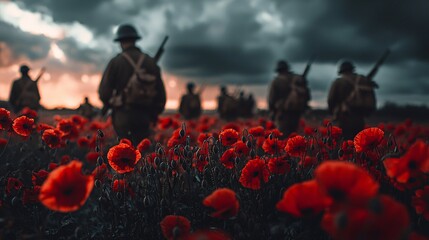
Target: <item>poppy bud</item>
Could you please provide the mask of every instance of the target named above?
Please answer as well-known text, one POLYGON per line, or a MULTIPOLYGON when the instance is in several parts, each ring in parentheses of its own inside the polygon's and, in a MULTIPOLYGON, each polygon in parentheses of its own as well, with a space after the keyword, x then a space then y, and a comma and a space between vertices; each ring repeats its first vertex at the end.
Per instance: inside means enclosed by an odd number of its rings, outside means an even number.
POLYGON ((343 156, 344 152, 341 148, 339 151, 338 149, 338 156, 341 157, 343 156))
POLYGON ((246 142, 246 140, 247 140, 245 136, 242 136, 241 140, 242 142, 246 142))
POLYGON ((95 187, 99 188, 101 185, 101 181, 98 179, 96 179, 94 185, 95 183, 95 187))
POLYGON ((16 197, 13 197, 11 201, 11 205, 14 207, 16 207, 20 205, 20 199, 19 198, 15 196, 16 197))
POLYGON ((255 158, 256 156, 256 154, 253 148, 250 152, 250 156, 251 158, 255 158))
POLYGON ((174 153, 175 155, 179 155, 180 151, 179 153, 179 148, 177 145, 174 149, 174 153))
POLYGON ((165 162, 161 162, 159 165, 159 167, 161 171, 165 171, 167 168, 167 166, 165 162))
POLYGON ((207 181, 204 179, 201 183, 202 188, 207 188, 208 186, 207 181))
POLYGON ((395 152, 393 153, 398 153, 398 147, 396 145, 393 151, 395 152))
POLYGON ((180 232, 181 232, 179 227, 175 226, 177 227, 174 227, 172 232, 173 234, 174 239, 176 239, 180 236, 180 232))
POLYGON ((119 200, 121 200, 123 196, 121 192, 118 192, 116 195, 119 200))
POLYGON ((154 160, 155 165, 158 167, 160 165, 161 161, 162 160, 158 157, 155 157, 154 160))
POLYGON ((215 145, 213 148, 213 151, 216 155, 219 151, 219 150, 218 146, 215 145))
POLYGON ((273 138, 273 133, 270 133, 269 138, 271 141, 273 138))
POLYGON ((103 164, 104 162, 104 160, 102 156, 99 156, 97 159, 97 163, 99 166, 103 164))
POLYGON ((100 147, 98 146, 96 146, 95 149, 96 152, 100 152, 100 147))
POLYGON ((97 135, 99 138, 103 138, 104 136, 104 134, 102 130, 98 129, 97 131, 97 135))
POLYGON ((319 162, 322 161, 323 157, 321 153, 319 151, 316 155, 316 157, 319 162))
POLYGON ((177 165, 177 161, 173 160, 173 162, 172 160, 170 166, 171 164, 171 168, 175 169, 176 168, 178 164, 177 165))
POLYGON ((163 155, 163 151, 162 147, 159 147, 157 150, 157 154, 162 156, 163 155))
POLYGON ((145 207, 147 207, 151 206, 151 201, 149 197, 145 196, 143 202, 145 207))
POLYGON ((190 151, 190 148, 187 144, 184 149, 186 152, 190 151))
POLYGON ((251 141, 247 141, 246 144, 247 147, 250 148, 252 147, 252 145, 251 141))
POLYGON ((179 133, 180 138, 183 138, 185 136, 185 132, 183 128, 182 128, 179 133))

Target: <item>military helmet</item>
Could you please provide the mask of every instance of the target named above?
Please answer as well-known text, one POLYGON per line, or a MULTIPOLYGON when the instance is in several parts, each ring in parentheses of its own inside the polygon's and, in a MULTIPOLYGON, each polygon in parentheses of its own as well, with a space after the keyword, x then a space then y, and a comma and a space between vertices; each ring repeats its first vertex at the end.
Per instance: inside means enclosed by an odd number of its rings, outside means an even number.
POLYGON ((131 40, 136 40, 141 38, 137 32, 136 28, 133 26, 129 24, 123 24, 119 26, 116 33, 116 37, 114 40, 114 41, 131 40))
POLYGON ((191 91, 195 88, 195 84, 191 82, 187 83, 187 88, 190 92, 191 91))
POLYGON ((340 74, 346 72, 353 72, 355 71, 355 67, 353 63, 351 61, 347 60, 342 60, 344 61, 341 61, 338 72, 340 74))
POLYGON ((20 68, 20 72, 23 74, 27 74, 29 72, 30 68, 26 65, 21 65, 20 68))
POLYGON ((276 72, 285 71, 289 71, 290 67, 288 63, 286 61, 282 60, 280 60, 279 62, 278 60, 277 66, 275 70, 276 72))

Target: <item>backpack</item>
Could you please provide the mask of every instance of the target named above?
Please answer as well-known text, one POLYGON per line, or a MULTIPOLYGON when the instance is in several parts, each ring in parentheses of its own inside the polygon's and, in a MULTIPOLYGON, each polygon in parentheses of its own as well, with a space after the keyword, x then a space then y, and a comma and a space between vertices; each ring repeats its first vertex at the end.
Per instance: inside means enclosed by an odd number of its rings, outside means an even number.
POLYGON ((234 117, 237 115, 239 108, 239 104, 238 100, 231 96, 225 96, 225 98, 223 102, 222 107, 221 109, 224 116, 227 117, 234 117))
POLYGON ((33 81, 30 81, 25 84, 19 97, 17 101, 17 105, 20 106, 24 107, 28 107, 31 109, 35 110, 39 108, 39 96, 37 90, 37 82, 33 81))
POLYGON ((372 113, 376 110, 376 100, 374 87, 370 80, 364 76, 360 75, 355 75, 354 80, 348 77, 344 77, 347 81, 353 85, 353 89, 349 96, 346 99, 343 104, 344 109, 353 111, 361 113, 365 115, 368 115, 372 113))
POLYGON ((146 73, 146 71, 144 68, 140 67, 144 61, 145 55, 141 54, 136 64, 130 56, 125 53, 121 53, 125 58, 131 65, 134 69, 134 71, 127 83, 123 91, 111 99, 111 105, 116 107, 126 105, 149 107, 154 103, 154 100, 157 95, 156 86, 157 79, 154 75, 146 73))
POLYGON ((299 82, 302 81, 302 77, 298 75, 292 75, 291 84, 290 86, 291 88, 290 92, 286 99, 285 98, 283 102, 280 110, 282 110, 286 112, 291 111, 302 111, 307 107, 308 93, 308 89, 304 86, 299 85, 299 82))
POLYGON ((188 94, 183 100, 183 105, 181 105, 181 114, 186 118, 195 117, 200 115, 201 111, 201 105, 199 95, 195 94, 188 94))

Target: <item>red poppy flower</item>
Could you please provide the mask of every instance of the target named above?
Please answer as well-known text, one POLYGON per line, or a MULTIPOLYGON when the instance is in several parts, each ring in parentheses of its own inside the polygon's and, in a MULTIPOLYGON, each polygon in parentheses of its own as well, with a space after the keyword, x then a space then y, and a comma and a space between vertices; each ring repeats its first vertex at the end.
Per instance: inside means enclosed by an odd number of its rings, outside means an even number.
POLYGON ((250 150, 245 143, 241 141, 237 141, 233 146, 235 150, 236 153, 241 156, 244 155, 248 155, 250 151, 250 150))
POLYGON ((0 148, 2 148, 6 146, 8 144, 8 140, 3 138, 0 138, 0 148))
POLYGON ((427 173, 429 172, 429 146, 421 140, 415 142, 401 158, 389 158, 384 160, 384 165, 386 169, 386 172, 389 177, 395 178, 398 182, 402 183, 406 183, 410 178, 416 175, 420 172, 427 173))
POLYGON ((190 134, 189 130, 185 131, 183 135, 181 135, 182 128, 181 130, 180 128, 175 130, 170 138, 167 143, 167 145, 169 148, 173 147, 177 145, 184 144, 188 135, 190 134))
POLYGON ((234 191, 230 189, 226 188, 219 188, 212 193, 203 200, 203 206, 214 208, 215 212, 210 215, 213 217, 223 219, 227 219, 235 217, 238 213, 239 209, 239 202, 234 191))
POLYGON ((44 182, 48 176, 49 174, 50 173, 46 171, 42 169, 43 170, 41 170, 37 172, 33 172, 32 175, 32 180, 33 186, 41 186, 44 182))
POLYGON ((174 215, 167 215, 160 223, 161 229, 164 237, 168 240, 175 240, 184 239, 189 235, 191 227, 191 225, 190 221, 186 218, 182 216, 174 215))
POLYGON ((315 171, 315 177, 322 191, 337 202, 354 202, 359 203, 364 202, 373 197, 377 194, 379 186, 377 182, 363 169, 349 162, 331 161, 325 161, 315 171))
POLYGON ((8 196, 11 193, 12 189, 17 190, 21 189, 23 187, 23 183, 18 179, 17 178, 9 177, 7 183, 5 191, 8 196))
POLYGON ((146 138, 142 140, 137 146, 137 149, 141 152, 139 153, 143 153, 150 149, 151 145, 151 141, 148 139, 146 138))
POLYGON ((281 175, 285 174, 290 171, 290 165, 286 159, 285 157, 277 157, 273 158, 270 158, 268 162, 268 167, 271 174, 277 174, 281 175))
POLYGON ((197 140, 200 145, 201 145, 208 139, 213 135, 210 133, 200 133, 197 140))
POLYGON ((231 149, 226 150, 222 155, 220 159, 220 162, 228 169, 232 169, 235 165, 235 159, 237 156, 233 148, 229 148, 231 149))
POLYGON ((74 160, 67 165, 58 167, 50 173, 41 188, 39 198, 42 204, 48 208, 55 211, 66 212, 76 211, 85 203, 93 188, 94 182, 94 178, 92 175, 86 176, 81 173, 82 163, 78 161, 74 160))
POLYGON ((223 146, 230 146, 237 142, 239 135, 237 131, 233 129, 229 128, 230 129, 226 129, 221 132, 219 137, 223 146))
POLYGON ((368 128, 363 130, 356 135, 354 139, 354 143, 356 151, 357 152, 365 152, 374 150, 377 146, 379 146, 382 141, 384 136, 384 133, 381 129, 374 127, 372 128, 368 128))
POLYGON ((48 129, 53 129, 56 128, 48 124, 42 123, 40 123, 37 127, 37 131, 42 132, 48 129))
POLYGON ((339 156, 341 160, 349 160, 353 157, 354 151, 354 142, 350 140, 346 140, 348 141, 344 141, 341 146, 341 150, 342 154, 339 156))
POLYGON ((111 167, 117 172, 121 174, 133 171, 135 166, 139 160, 140 160, 141 156, 140 152, 129 145, 122 143, 119 144, 110 148, 108 153, 107 155, 108 161, 111 167))
POLYGON ((60 159, 60 165, 64 165, 68 164, 71 160, 71 157, 68 155, 63 155, 60 159))
POLYGON ((36 119, 38 115, 36 111, 27 107, 26 107, 22 109, 21 113, 23 116, 27 116, 29 118, 36 119))
POLYGON ((222 131, 229 130, 227 129, 232 129, 238 132, 242 131, 241 130, 241 128, 237 123, 231 122, 229 122, 222 126, 222 131))
POLYGON ((232 240, 232 238, 226 233, 220 230, 216 229, 210 229, 208 230, 199 230, 195 231, 190 235, 187 238, 187 240, 232 240))
POLYGON ((130 142, 132 141, 126 138, 122 138, 122 140, 121 138, 119 144, 124 143, 122 144, 126 144, 130 146, 133 146, 132 142, 130 142))
POLYGON ((56 163, 51 162, 50 164, 49 162, 48 169, 50 171, 52 171, 58 167, 58 164, 56 163))
POLYGON ((406 207, 387 196, 382 196, 372 200, 368 208, 350 208, 334 212, 329 212, 325 214, 322 220, 322 228, 334 239, 348 239, 352 240, 365 239, 371 240, 386 239, 399 239, 407 233, 409 227, 410 219, 406 207))
POLYGON ((248 133, 254 137, 256 138, 259 137, 264 137, 265 133, 265 131, 263 127, 262 126, 258 126, 256 127, 252 127, 254 128, 249 129, 248 133))
POLYGON ((319 213, 329 206, 331 200, 328 198, 321 192, 317 183, 314 179, 310 181, 304 182, 293 185, 286 190, 283 195, 283 198, 277 203, 276 208, 280 211, 288 213, 296 217, 313 216, 319 213))
POLYGON ((62 142, 63 132, 59 131, 61 130, 53 129, 48 129, 44 131, 42 135, 42 139, 51 149, 59 148, 62 146, 62 142))
POLYGON ((269 154, 279 154, 284 147, 284 141, 280 140, 277 138, 266 138, 262 146, 263 151, 269 154))
POLYGON ((73 123, 78 127, 76 128, 83 128, 85 124, 86 124, 88 120, 85 118, 79 115, 75 115, 71 116, 71 119, 73 123))
POLYGON ((90 164, 95 165, 97 162, 97 160, 100 155, 99 153, 95 152, 88 152, 85 156, 85 158, 90 164))
POLYGON ((29 118, 25 116, 23 116, 16 118, 13 122, 13 128, 15 132, 19 135, 24 137, 28 137, 34 129, 34 119, 29 118))
POLYGON ((82 148, 88 148, 90 144, 90 140, 86 137, 80 137, 77 141, 77 145, 82 148))
POLYGON ((10 111, 9 111, 4 108, 0 108, 0 130, 9 130, 11 126, 13 121, 12 120, 10 117, 10 111))
POLYGON ((264 183, 268 182, 268 179, 270 174, 264 160, 260 159, 252 159, 254 160, 249 160, 242 170, 241 175, 239 180, 243 187, 250 188, 250 189, 257 190, 261 188, 261 182, 265 182, 264 183))
POLYGON ((298 135, 298 136, 293 137, 288 139, 287 142, 285 149, 286 152, 291 156, 298 157, 302 155, 306 150, 307 142, 304 137, 298 135))
POLYGON ((77 137, 78 135, 78 130, 74 122, 70 119, 63 119, 59 121, 57 125, 57 129, 61 130, 64 134, 64 138, 68 139, 72 139, 77 137))
POLYGON ((314 134, 315 133, 314 129, 315 130, 314 128, 306 126, 304 129, 304 134, 309 136, 314 134))
POLYGON ((422 189, 420 189, 415 192, 415 196, 413 196, 412 200, 412 204, 414 207, 416 211, 416 213, 423 215, 424 218, 428 221, 429 221, 429 186, 426 186, 422 189))
POLYGON ((342 129, 336 126, 332 126, 330 129, 331 136, 333 139, 334 140, 338 140, 342 135, 342 129))
POLYGON ((23 192, 22 201, 23 205, 27 205, 33 203, 38 203, 39 201, 39 195, 41 187, 39 186, 35 186, 34 188, 30 189, 25 189, 23 192))
POLYGON ((104 179, 109 178, 109 179, 111 178, 111 174, 110 174, 106 164, 104 163, 99 166, 98 166, 92 171, 92 175, 93 175, 95 179, 97 179, 101 181, 104 181, 104 179))
POLYGON ((309 156, 305 156, 304 158, 301 157, 298 163, 299 165, 300 166, 304 168, 305 169, 307 169, 316 165, 317 165, 317 159, 314 157, 309 156))

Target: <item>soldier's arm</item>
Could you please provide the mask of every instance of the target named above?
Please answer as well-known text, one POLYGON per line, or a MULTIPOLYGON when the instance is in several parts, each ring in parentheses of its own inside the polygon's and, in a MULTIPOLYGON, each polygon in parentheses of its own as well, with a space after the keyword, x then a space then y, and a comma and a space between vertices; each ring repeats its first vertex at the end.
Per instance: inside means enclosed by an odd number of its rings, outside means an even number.
POLYGON ((338 80, 335 80, 332 85, 329 92, 328 97, 328 107, 331 114, 334 112, 335 108, 338 103, 338 84, 338 80))
POLYGON ((11 90, 9 97, 9 103, 14 106, 16 106, 16 103, 18 96, 19 93, 18 90, 17 82, 13 82, 11 90))
POLYGON ((275 102, 276 102, 278 98, 277 93, 277 86, 276 81, 273 81, 270 87, 270 89, 268 99, 268 103, 269 109, 270 111, 275 110, 275 102))
POLYGON ((157 67, 156 76, 158 80, 157 83, 157 89, 158 95, 156 103, 156 112, 157 114, 161 114, 164 111, 166 102, 166 93, 165 88, 161 75, 159 67, 157 67))
POLYGON ((99 87, 98 91, 100 100, 102 101, 104 105, 108 104, 113 92, 114 87, 113 84, 114 75, 113 66, 113 58, 109 63, 104 72, 99 87))

